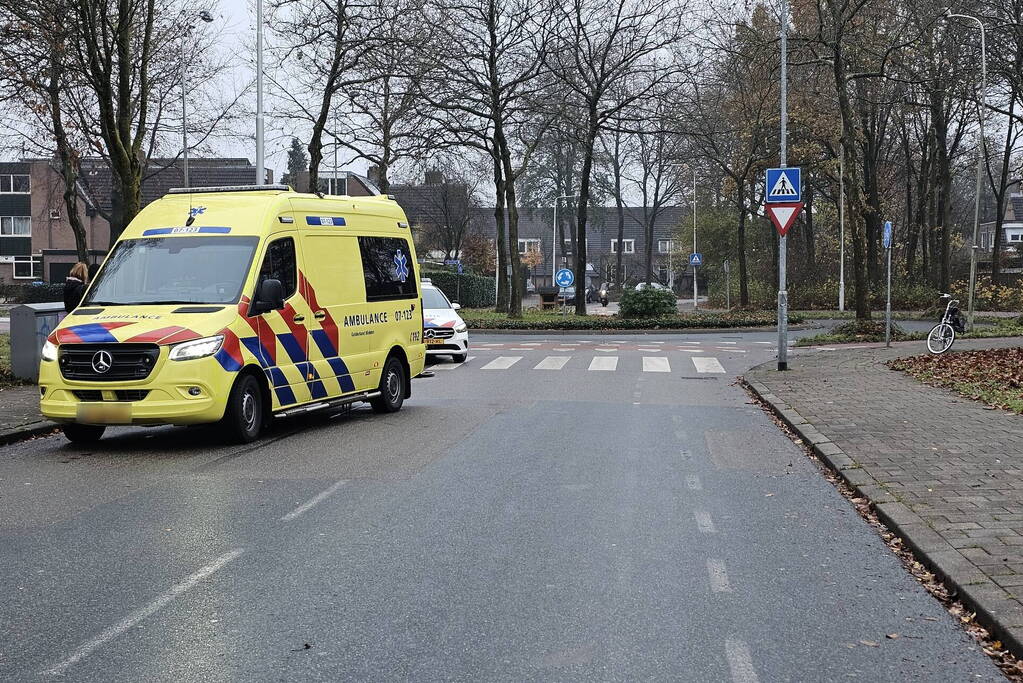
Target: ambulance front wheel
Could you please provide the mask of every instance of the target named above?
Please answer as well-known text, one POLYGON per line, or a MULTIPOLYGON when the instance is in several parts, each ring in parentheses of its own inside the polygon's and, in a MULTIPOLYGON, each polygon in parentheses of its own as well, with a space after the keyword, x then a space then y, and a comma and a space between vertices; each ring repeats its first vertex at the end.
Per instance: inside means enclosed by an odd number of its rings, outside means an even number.
POLYGON ((401 409, 406 393, 408 380, 404 366, 397 357, 391 356, 386 362, 382 372, 378 391, 380 395, 369 402, 375 413, 393 413, 401 409))
POLYGON ((263 397, 258 382, 254 376, 246 374, 237 379, 229 397, 223 423, 232 441, 238 443, 250 443, 258 438, 263 427, 264 415, 263 397))
POLYGON ((100 440, 105 431, 105 427, 97 425, 89 425, 74 423, 62 424, 61 428, 66 438, 73 443, 94 443, 100 440))

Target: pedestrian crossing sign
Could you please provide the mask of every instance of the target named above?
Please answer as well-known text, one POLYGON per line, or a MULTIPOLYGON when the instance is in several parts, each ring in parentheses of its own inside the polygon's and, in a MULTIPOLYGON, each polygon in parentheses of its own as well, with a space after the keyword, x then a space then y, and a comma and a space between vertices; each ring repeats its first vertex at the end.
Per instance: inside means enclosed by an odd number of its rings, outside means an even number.
POLYGON ((797 167, 769 168, 766 173, 766 203, 783 202, 801 202, 801 169, 797 167))

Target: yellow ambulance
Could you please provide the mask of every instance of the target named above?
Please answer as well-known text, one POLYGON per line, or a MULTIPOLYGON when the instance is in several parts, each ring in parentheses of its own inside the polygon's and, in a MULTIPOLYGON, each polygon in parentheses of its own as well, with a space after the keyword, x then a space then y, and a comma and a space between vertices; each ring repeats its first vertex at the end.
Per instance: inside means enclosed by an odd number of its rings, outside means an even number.
POLYGON ((404 211, 389 197, 321 197, 274 185, 174 190, 141 211, 120 237, 79 305, 45 341, 39 375, 42 414, 60 423, 70 441, 96 441, 108 425, 196 424, 221 421, 234 440, 254 441, 271 416, 290 415, 339 404, 368 401, 377 412, 396 412, 410 395, 411 379, 422 372, 425 358, 421 296, 412 237, 404 211))

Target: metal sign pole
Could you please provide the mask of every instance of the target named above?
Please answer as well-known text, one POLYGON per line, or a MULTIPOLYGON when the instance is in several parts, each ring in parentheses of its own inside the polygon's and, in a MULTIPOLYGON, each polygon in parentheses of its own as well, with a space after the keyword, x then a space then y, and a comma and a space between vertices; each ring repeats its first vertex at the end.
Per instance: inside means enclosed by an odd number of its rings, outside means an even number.
POLYGON ((891 343, 891 257, 892 250, 890 244, 887 250, 887 290, 886 313, 886 326, 885 335, 886 347, 890 347, 891 343))
POLYGON ((725 259, 724 266, 724 270, 726 277, 726 311, 730 311, 730 268, 729 261, 725 259))
MULTIPOLYGON (((779 235, 779 284, 777 304, 778 352, 777 367, 779 371, 787 371, 788 341, 787 318, 787 307, 786 262, 787 236, 779 235)), ((787 165, 787 38, 788 0, 781 0, 780 23, 780 49, 781 53, 780 70, 780 105, 781 110, 780 127, 780 152, 779 165, 784 169, 787 165)))
MULTIPOLYGON (((697 184, 696 170, 694 166, 693 171, 693 253, 699 253, 697 246, 697 198, 696 194, 697 188, 697 184)), ((694 263, 693 268, 693 283, 694 311, 698 309, 698 295, 697 272, 697 267, 694 263)))

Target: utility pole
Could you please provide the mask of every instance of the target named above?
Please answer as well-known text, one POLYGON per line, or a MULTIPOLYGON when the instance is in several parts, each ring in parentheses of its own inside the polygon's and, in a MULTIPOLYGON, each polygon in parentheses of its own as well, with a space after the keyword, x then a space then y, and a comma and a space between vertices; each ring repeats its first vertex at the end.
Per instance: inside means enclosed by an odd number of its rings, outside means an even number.
MULTIPOLYGON (((184 188, 190 188, 189 167, 188 120, 187 109, 187 72, 185 56, 185 41, 190 36, 194 26, 187 10, 183 9, 179 12, 185 20, 179 44, 182 122, 182 167, 184 188)), ((203 22, 208 23, 213 22, 213 17, 206 9, 195 13, 203 22)))
MULTIPOLYGON (((697 242, 697 179, 696 168, 693 166, 693 254, 698 253, 697 242)), ((698 295, 697 272, 697 267, 694 263, 693 268, 693 283, 694 311, 698 309, 698 295)))
POLYGON ((844 165, 844 120, 842 138, 840 142, 840 177, 839 200, 840 242, 840 266, 839 299, 838 304, 840 312, 844 312, 845 306, 844 249, 845 243, 844 238, 845 216, 844 165))
MULTIPOLYGON (((787 316, 787 287, 786 283, 787 237, 783 233, 779 237, 779 285, 777 303, 778 352, 777 367, 779 371, 787 370, 788 343, 787 316)), ((779 164, 781 168, 787 167, 787 42, 788 0, 781 0, 780 25, 780 107, 781 111, 780 126, 780 153, 779 164)))
POLYGON ((557 270, 556 253, 556 248, 558 240, 558 222, 557 218, 558 212, 558 206, 561 199, 576 199, 580 196, 573 196, 563 195, 555 198, 554 212, 552 248, 552 274, 551 287, 555 286, 555 278, 557 270))

